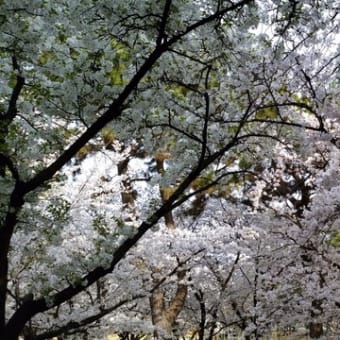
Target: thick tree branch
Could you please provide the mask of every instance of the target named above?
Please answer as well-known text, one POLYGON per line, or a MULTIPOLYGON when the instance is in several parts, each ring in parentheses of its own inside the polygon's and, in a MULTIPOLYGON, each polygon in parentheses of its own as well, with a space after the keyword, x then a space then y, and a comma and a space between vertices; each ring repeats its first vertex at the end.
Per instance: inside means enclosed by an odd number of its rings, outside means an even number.
POLYGON ((191 25, 186 28, 186 30, 175 35, 170 39, 169 40, 169 46, 180 40, 191 32, 195 30, 200 27, 210 23, 216 20, 218 20, 224 15, 228 13, 244 7, 245 6, 253 2, 255 0, 242 0, 228 7, 221 9, 213 14, 202 19, 191 25))
POLYGON ((6 114, 2 115, 0 115, 0 119, 8 119, 9 121, 13 120, 17 112, 17 102, 20 94, 24 85, 25 80, 23 76, 21 75, 21 71, 19 65, 15 56, 13 56, 12 59, 12 63, 14 71, 17 73, 16 78, 16 83, 13 89, 9 102, 8 108, 6 114))
POLYGON ((162 18, 160 25, 159 32, 156 42, 157 46, 161 45, 161 44, 167 40, 166 30, 166 24, 170 14, 170 9, 172 1, 173 0, 166 0, 163 13, 162 18))
POLYGON ((7 166, 12 175, 14 179, 18 181, 19 179, 19 175, 18 171, 15 166, 11 159, 7 156, 2 153, 0 153, 0 166, 4 165, 7 166))
POLYGON ((136 295, 134 297, 122 300, 113 306, 109 308, 104 308, 99 312, 88 317, 80 321, 69 321, 66 325, 34 336, 32 340, 41 340, 48 339, 62 335, 64 335, 71 331, 71 330, 78 329, 85 327, 99 320, 105 316, 111 313, 120 307, 137 299, 144 298, 146 295, 136 295))
POLYGON ((106 112, 93 123, 82 135, 49 166, 40 172, 32 179, 25 183, 24 194, 28 193, 52 178, 56 172, 60 170, 79 150, 82 147, 100 131, 109 122, 119 117, 122 113, 124 108, 124 104, 126 100, 137 87, 140 81, 145 75, 149 71, 151 70, 154 64, 167 49, 167 44, 163 44, 156 47, 154 51, 148 57, 135 75, 121 93, 116 100, 115 99, 106 112))

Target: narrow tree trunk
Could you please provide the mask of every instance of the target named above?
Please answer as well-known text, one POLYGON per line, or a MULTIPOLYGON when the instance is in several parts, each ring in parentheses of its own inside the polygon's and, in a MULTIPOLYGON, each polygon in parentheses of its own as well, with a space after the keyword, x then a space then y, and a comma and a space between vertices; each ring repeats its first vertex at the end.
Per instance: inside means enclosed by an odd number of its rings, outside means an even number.
MULTIPOLYGON (((150 301, 153 325, 157 328, 163 329, 168 336, 170 336, 178 315, 183 308, 186 298, 188 289, 187 285, 180 282, 185 276, 186 272, 184 271, 177 272, 178 279, 177 290, 175 296, 171 300, 167 308, 165 299, 164 288, 158 287, 152 294, 150 301)), ((157 170, 160 175, 163 175, 165 171, 164 164, 164 160, 171 156, 166 152, 161 152, 156 154, 155 159, 156 157, 157 170)), ((166 228, 173 231, 176 227, 172 212, 168 212, 164 217, 166 228)), ((171 192, 171 188, 160 187, 160 192, 162 203, 165 203, 168 199, 171 192)), ((155 335, 156 338, 165 338, 164 334, 160 335, 156 330, 155 335)))
POLYGON ((118 171, 118 175, 122 177, 122 185, 121 196, 123 207, 124 210, 128 210, 132 213, 135 213, 135 205, 136 193, 133 188, 131 184, 131 180, 128 175, 127 173, 128 169, 128 164, 130 160, 130 156, 126 154, 126 158, 119 162, 117 166, 118 171))
MULTIPOLYGON (((182 310, 184 306, 188 290, 187 285, 179 282, 177 287, 177 291, 166 308, 164 292, 163 288, 157 288, 152 294, 150 298, 150 302, 152 318, 153 325, 157 328, 164 330, 164 335, 156 331, 154 335, 157 338, 165 338, 170 337, 177 318, 179 314, 182 310)), ((180 281, 183 274, 182 272, 178 275, 180 281)))
MULTIPOLYGON (((166 153, 157 153, 156 158, 157 172, 162 175, 163 175, 165 171, 164 164, 164 160, 168 158, 170 154, 166 153)), ((168 229, 172 230, 176 228, 172 212, 169 212, 164 215, 165 223, 168 229)), ((168 200, 169 196, 169 188, 160 187, 160 193, 163 204, 164 203, 168 200)))
MULTIPOLYGON (((184 279, 186 272, 182 270, 177 273, 178 280, 176 293, 166 307, 164 288, 158 287, 152 294, 150 298, 150 303, 153 325, 157 328, 164 330, 164 335, 156 331, 154 334, 156 338, 164 338, 171 337, 172 331, 179 313, 182 311, 185 303, 188 290, 188 286, 180 281, 184 279)), ((166 152, 160 152, 155 155, 156 160, 157 170, 160 175, 163 175, 165 171, 164 161, 170 157, 170 154, 166 152)), ((168 212, 164 217, 166 226, 168 230, 174 230, 176 227, 172 212, 168 212)), ((160 192, 162 203, 166 202, 171 194, 171 188, 160 187, 160 192)), ((154 284, 157 285, 158 281, 154 281, 154 284)))
MULTIPOLYGON (((309 336, 312 338, 319 338, 323 336, 324 335, 323 328, 323 324, 319 322, 311 322, 309 325, 309 336)), ((322 301, 318 300, 314 300, 312 303, 312 308, 320 312, 318 313, 320 314, 323 313, 322 306, 321 307, 322 301)), ((318 314, 312 310, 311 314, 312 320, 318 314)))
POLYGON ((321 338, 323 335, 324 334, 323 329, 323 324, 321 323, 315 323, 313 322, 309 324, 309 336, 312 338, 321 338))

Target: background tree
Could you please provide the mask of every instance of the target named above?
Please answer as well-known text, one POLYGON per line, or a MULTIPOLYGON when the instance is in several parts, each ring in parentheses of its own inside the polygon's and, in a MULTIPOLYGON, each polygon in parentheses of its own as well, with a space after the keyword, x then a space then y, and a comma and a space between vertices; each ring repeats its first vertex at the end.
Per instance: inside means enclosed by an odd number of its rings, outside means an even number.
MULTIPOLYGON (((48 320, 51 312, 61 315, 78 305, 76 327, 99 319, 124 303, 124 299, 110 306, 102 305, 106 290, 119 295, 112 285, 106 288, 103 279, 115 273, 118 280, 120 271, 134 272, 135 266, 128 263, 129 252, 145 234, 176 208, 180 207, 219 183, 228 197, 253 184, 255 176, 272 156, 273 147, 280 143, 298 153, 309 152, 306 140, 319 138, 321 132, 331 140, 338 109, 338 52, 333 42, 338 30, 337 9, 332 1, 306 3, 244 0, 236 2, 224 1, 205 1, 201 3, 180 0, 115 2, 78 0, 66 5, 63 1, 2 1, 0 23, 1 30, 0 155, 0 182, 2 194, 0 204, 0 332, 4 339, 15 339, 26 331, 25 326, 31 324, 29 337, 36 337, 34 328, 48 320), (99 133, 103 131, 103 144, 107 148, 110 137, 102 130, 110 127, 120 143, 127 146, 137 143, 146 155, 152 156, 161 144, 172 151, 163 176, 153 176, 153 184, 159 189, 172 187, 174 192, 165 200, 151 192, 140 211, 123 211, 122 194, 136 195, 122 177, 122 190, 99 191, 108 205, 101 210, 96 203, 98 196, 88 196, 90 189, 82 198, 81 216, 74 207, 75 200, 62 193, 61 187, 69 185, 79 169, 72 175, 65 170, 75 162, 81 162, 89 152, 99 150, 99 133), (90 316, 82 307, 90 305, 98 310, 90 316), (96 304, 91 293, 95 283, 98 291, 96 304), (126 213, 134 217, 126 224, 126 213), (257 32, 269 28, 270 34, 257 32)), ((110 174, 116 179, 124 174, 128 153, 121 152, 122 158, 118 160, 110 153, 105 153, 108 164, 114 164, 120 171, 110 174)), ((103 160, 99 167, 109 172, 103 160)), ((128 302, 138 297, 127 295, 128 302)))

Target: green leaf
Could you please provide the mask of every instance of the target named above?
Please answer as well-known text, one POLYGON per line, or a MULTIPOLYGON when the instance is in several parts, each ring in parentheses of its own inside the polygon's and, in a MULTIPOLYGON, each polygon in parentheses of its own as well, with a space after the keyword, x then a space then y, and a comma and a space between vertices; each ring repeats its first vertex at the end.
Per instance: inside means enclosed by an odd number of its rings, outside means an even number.
POLYGON ((256 119, 266 120, 267 119, 276 119, 278 116, 278 110, 274 105, 273 107, 269 107, 261 109, 258 110, 255 115, 256 119))
POLYGON ((337 248, 340 248, 340 232, 337 232, 333 234, 329 242, 330 245, 337 248))
POLYGON ((109 75, 110 79, 110 84, 113 85, 120 86, 124 84, 122 72, 124 68, 124 66, 120 65, 116 65, 118 66, 113 67, 109 75))
POLYGON ((55 58, 55 55, 53 51, 45 51, 39 55, 38 59, 38 63, 40 66, 44 66, 46 64, 51 60, 55 58))
POLYGON ((246 156, 241 156, 240 160, 239 161, 239 165, 240 169, 244 170, 250 168, 252 164, 252 162, 248 161, 250 160, 245 157, 246 156))

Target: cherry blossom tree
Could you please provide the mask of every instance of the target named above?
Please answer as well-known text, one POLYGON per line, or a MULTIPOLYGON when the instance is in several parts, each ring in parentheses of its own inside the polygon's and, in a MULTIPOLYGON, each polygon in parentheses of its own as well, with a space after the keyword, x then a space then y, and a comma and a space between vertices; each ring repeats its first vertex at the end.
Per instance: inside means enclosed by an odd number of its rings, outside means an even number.
POLYGON ((340 273, 337 265, 339 253, 336 241, 338 232, 338 199, 334 195, 334 190, 337 186, 339 173, 337 164, 339 157, 339 148, 330 145, 326 148, 319 142, 316 153, 303 163, 293 158, 287 162, 289 175, 284 177, 286 181, 288 191, 279 191, 284 188, 281 176, 281 182, 273 192, 281 197, 281 205, 271 206, 270 210, 273 214, 271 226, 267 229, 271 238, 270 243, 262 254, 262 262, 266 266, 262 269, 264 287, 265 309, 270 310, 273 316, 278 312, 277 324, 290 325, 295 317, 296 324, 303 323, 309 328, 310 337, 316 338, 323 335, 325 327, 329 330, 333 327, 337 327, 336 316, 338 312, 338 303, 336 297, 339 291, 338 281, 340 273), (278 305, 267 308, 275 296, 277 302, 281 300, 282 306, 278 305), (330 172, 334 180, 330 187, 330 172))
MULTIPOLYGON (((320 140, 336 146, 339 102, 338 38, 338 9, 333 1, 193 1, 178 0, 150 1, 59 1, 1 1, 0 171, 0 333, 4 339, 17 339, 20 334, 29 339, 42 339, 85 329, 105 333, 117 319, 108 315, 126 316, 126 322, 119 329, 133 333, 165 330, 164 336, 170 336, 181 312, 185 312, 185 303, 196 306, 201 313, 200 338, 204 337, 204 297, 212 306, 212 335, 226 305, 214 303, 213 291, 223 294, 239 277, 252 288, 252 306, 246 294, 241 310, 234 290, 228 311, 246 333, 258 336, 265 315, 273 316, 264 306, 272 295, 274 301, 287 291, 298 276, 297 267, 302 265, 302 275, 308 273, 312 283, 297 297, 311 298, 311 287, 317 287, 317 294, 305 317, 315 317, 314 326, 325 321, 319 315, 332 318, 325 295, 338 291, 334 279, 338 272, 323 274, 322 263, 336 264, 337 220, 332 212, 337 205, 336 184, 324 185, 331 176, 312 175, 318 189, 314 197, 326 197, 329 190, 332 208, 320 217, 316 217, 317 203, 309 198, 305 205, 311 212, 296 207, 287 220, 288 225, 280 239, 286 247, 291 241, 303 262, 295 264, 284 285, 269 282, 261 275, 271 275, 273 281, 281 279, 275 254, 266 254, 266 243, 276 242, 268 222, 275 216, 273 224, 282 225, 284 216, 268 214, 268 204, 258 199, 256 210, 246 215, 238 207, 239 218, 234 220, 217 209, 218 223, 211 213, 218 199, 239 205, 248 189, 253 188, 280 148, 302 157, 312 153, 311 141, 320 140), (245 243, 234 242, 234 230, 245 221, 248 227, 239 236, 245 243), (250 269, 248 258, 255 260, 255 272, 250 269), (325 239, 320 239, 318 228, 322 228, 325 239), (303 251, 312 250, 305 261, 303 251), (152 247, 145 243, 158 241, 152 247), (203 287, 204 279, 210 286, 203 287)), ((295 192, 288 182, 285 186, 292 204, 295 192)), ((280 324, 277 316, 270 326, 280 324)), ((336 171, 335 161, 328 171, 336 171)), ((261 190, 256 188, 255 195, 260 196, 261 190)), ((271 190, 272 203, 276 200, 271 190)))

